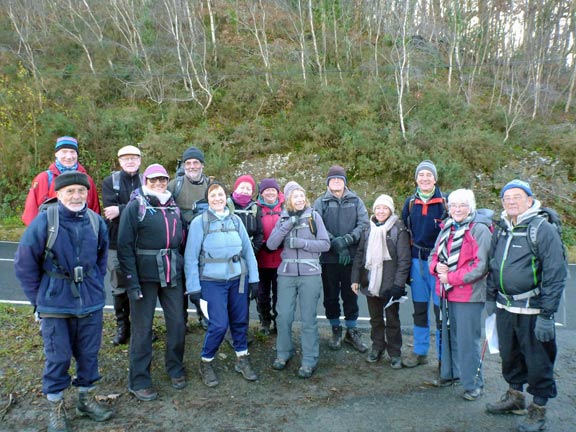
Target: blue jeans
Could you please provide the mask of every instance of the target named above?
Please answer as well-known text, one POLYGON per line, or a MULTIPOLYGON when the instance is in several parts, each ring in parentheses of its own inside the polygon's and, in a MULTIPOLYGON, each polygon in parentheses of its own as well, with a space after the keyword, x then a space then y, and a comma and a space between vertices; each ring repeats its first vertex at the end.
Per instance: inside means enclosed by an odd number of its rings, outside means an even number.
POLYGON ((45 394, 61 392, 70 386, 71 380, 68 371, 70 367, 72 356, 76 361, 76 377, 72 385, 80 387, 90 387, 101 378, 98 369, 98 355, 102 337, 102 324, 103 314, 101 309, 83 318, 42 318, 42 335, 44 344, 45 362, 43 377, 43 390, 45 394))
POLYGON ((421 355, 427 355, 429 350, 430 342, 430 327, 428 314, 430 298, 432 298, 437 323, 436 338, 437 351, 440 355, 439 348, 440 332, 438 327, 439 317, 439 298, 435 291, 435 287, 436 281, 434 276, 429 273, 427 261, 416 258, 412 258, 411 275, 411 290, 414 309, 414 353, 421 355))
POLYGON ((322 280, 320 275, 313 275, 309 276, 278 276, 278 298, 277 309, 278 315, 276 319, 277 327, 277 357, 284 360, 291 358, 294 352, 292 337, 292 328, 297 304, 299 304, 301 319, 302 366, 311 367, 316 367, 319 356, 319 337, 317 319, 317 307, 322 290, 322 280))

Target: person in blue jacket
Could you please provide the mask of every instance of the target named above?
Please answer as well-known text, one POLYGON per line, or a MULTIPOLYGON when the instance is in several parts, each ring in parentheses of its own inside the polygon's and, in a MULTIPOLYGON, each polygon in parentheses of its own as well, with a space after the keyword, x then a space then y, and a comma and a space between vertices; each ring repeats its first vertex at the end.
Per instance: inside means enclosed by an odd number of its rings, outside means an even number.
POLYGON ((204 384, 212 388, 219 383, 212 364, 216 353, 224 338, 227 328, 230 327, 237 360, 234 369, 249 381, 257 381, 257 376, 251 367, 247 345, 247 332, 249 320, 248 298, 255 299, 257 295, 259 278, 258 267, 250 239, 242 221, 237 215, 231 213, 227 205, 227 193, 223 184, 216 181, 207 186, 206 197, 209 207, 204 213, 193 219, 190 225, 185 254, 186 294, 197 300, 201 298, 207 302, 208 326, 201 354, 200 373, 204 384))
POLYGON ((58 228, 53 246, 46 250, 49 232, 47 211, 41 212, 24 232, 15 256, 15 273, 21 284, 25 294, 42 320, 41 330, 44 344, 45 363, 43 377, 43 392, 47 397, 50 407, 48 430, 54 432, 69 431, 64 405, 64 390, 72 384, 78 388, 79 394, 76 410, 78 415, 87 416, 96 421, 104 421, 112 417, 113 411, 99 404, 89 393, 100 378, 98 366, 98 355, 102 339, 103 309, 105 302, 104 279, 106 271, 108 236, 105 222, 96 214, 89 215, 86 203, 91 184, 86 174, 76 171, 67 171, 55 178, 57 200, 58 228), (76 362, 76 375, 73 381, 68 373, 73 356, 76 362))

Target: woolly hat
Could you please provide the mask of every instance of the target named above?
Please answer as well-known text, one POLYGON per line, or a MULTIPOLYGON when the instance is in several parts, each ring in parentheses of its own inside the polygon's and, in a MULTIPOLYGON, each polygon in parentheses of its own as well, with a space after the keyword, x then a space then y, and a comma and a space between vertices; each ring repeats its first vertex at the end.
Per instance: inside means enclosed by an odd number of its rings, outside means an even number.
POLYGON ((423 160, 425 161, 420 162, 415 171, 415 179, 417 179, 419 172, 423 170, 427 170, 433 174, 435 180, 439 179, 438 178, 437 171, 436 167, 432 161, 428 160, 423 160))
POLYGON ((68 136, 65 136, 57 138, 56 142, 55 149, 56 152, 62 149, 68 148, 74 150, 78 153, 78 143, 76 139, 72 137, 68 136))
POLYGON ((251 184, 253 193, 256 189, 256 186, 255 181, 251 175, 246 174, 246 175, 239 176, 236 180, 233 186, 233 190, 234 192, 237 188, 242 182, 246 182, 251 184))
POLYGON ((205 161, 204 154, 201 150, 195 147, 191 147, 184 151, 184 152, 182 156, 182 162, 184 162, 190 159, 195 159, 199 160, 203 165, 205 161))
POLYGON ((259 192, 261 193, 265 190, 271 188, 273 188, 280 192, 280 188, 275 178, 265 178, 263 179, 262 179, 259 185, 259 192))
POLYGON ((500 198, 502 198, 505 192, 510 189, 517 188, 521 189, 529 196, 533 196, 533 193, 529 184, 529 183, 526 182, 518 179, 514 179, 505 185, 501 191, 500 196, 500 198))
POLYGON ((122 147, 118 152, 117 155, 119 157, 127 155, 132 155, 141 156, 141 152, 137 147, 130 145, 122 147))
POLYGON ((72 185, 80 185, 84 186, 88 189, 90 189, 90 184, 87 175, 78 171, 66 171, 56 177, 54 182, 55 186, 54 190, 57 191, 65 187, 72 185))
POLYGON ((373 205, 372 210, 374 211, 377 206, 382 205, 388 207, 391 211, 393 214, 395 211, 395 207, 393 201, 393 200, 389 195, 383 194, 379 196, 378 196, 375 201, 373 205))
POLYGON ((149 166, 148 166, 144 172, 143 175, 143 180, 145 183, 147 179, 150 178, 164 177, 169 179, 169 176, 166 170, 162 165, 158 164, 153 164, 149 166))
POLYGON ((347 184, 346 170, 341 166, 337 165, 333 165, 329 170, 327 176, 326 182, 329 183, 330 179, 335 178, 340 178, 344 180, 345 184, 347 184))
POLYGON ((290 194, 295 190, 300 190, 304 191, 304 190, 298 183, 294 181, 290 181, 285 185, 284 190, 284 195, 288 201, 289 197, 290 199, 290 194))

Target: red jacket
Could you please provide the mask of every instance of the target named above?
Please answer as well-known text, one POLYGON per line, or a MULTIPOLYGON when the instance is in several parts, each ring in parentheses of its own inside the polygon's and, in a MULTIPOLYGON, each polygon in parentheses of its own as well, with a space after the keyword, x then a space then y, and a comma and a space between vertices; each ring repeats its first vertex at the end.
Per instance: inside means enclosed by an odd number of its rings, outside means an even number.
MULTIPOLYGON (((52 174, 52 180, 49 186, 49 177, 47 172, 43 171, 34 178, 25 203, 24 211, 20 219, 28 226, 37 215, 40 206, 46 199, 56 197, 56 193, 54 189, 55 185, 55 178, 61 173, 53 162, 48 169, 52 174)), ((90 188, 88 192, 87 203, 87 207, 99 214, 100 210, 98 195, 94 181, 87 173, 85 169, 82 165, 78 164, 78 171, 88 175, 88 179, 90 184, 90 188)))
MULTIPOLYGON (((261 207, 262 211, 262 223, 264 235, 263 241, 263 245, 265 245, 272 231, 280 217, 280 215, 284 201, 284 197, 282 193, 279 193, 278 200, 278 204, 272 209, 264 205, 257 201, 257 205, 261 207)), ((257 255, 257 259, 259 268, 278 268, 282 260, 281 257, 282 248, 272 251, 265 247, 261 247, 257 255)))

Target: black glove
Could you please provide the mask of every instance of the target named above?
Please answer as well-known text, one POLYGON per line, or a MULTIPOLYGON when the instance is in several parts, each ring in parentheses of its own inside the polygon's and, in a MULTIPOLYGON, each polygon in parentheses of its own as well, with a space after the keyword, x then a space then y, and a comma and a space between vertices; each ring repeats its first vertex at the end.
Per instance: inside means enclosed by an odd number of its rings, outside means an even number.
POLYGON ((351 260, 350 254, 348 250, 348 248, 344 248, 343 250, 338 253, 339 259, 339 264, 342 265, 346 266, 350 264, 351 260))
POLYGON ((263 250, 268 253, 270 253, 275 252, 268 248, 268 247, 265 241, 262 246, 261 250, 263 250))
POLYGON ((491 301, 487 300, 485 304, 485 310, 488 317, 496 312, 496 303, 495 301, 491 301))
POLYGON ((336 237, 331 240, 331 249, 335 252, 339 254, 345 249, 347 250, 348 245, 344 237, 336 237))
POLYGON ((250 300, 254 300, 257 298, 259 286, 259 282, 248 283, 249 293, 249 298, 250 300))
POLYGON ((197 291, 189 294, 189 298, 191 302, 195 303, 200 301, 202 297, 201 295, 201 291, 197 291))
POLYGON ((290 237, 288 243, 289 247, 293 249, 297 249, 304 248, 306 245, 306 241, 303 239, 296 237, 290 237))
POLYGON ((138 286, 138 288, 134 288, 130 289, 127 290, 127 295, 129 299, 135 301, 139 300, 143 298, 143 295, 141 290, 138 286))
POLYGON ((536 339, 542 342, 548 342, 554 339, 555 335, 555 323, 553 317, 544 317, 541 315, 539 315, 536 320, 535 327, 534 331, 536 339))
POLYGON ((406 291, 404 287, 402 286, 394 285, 391 290, 390 293, 393 300, 399 300, 401 297, 406 295, 406 291))

